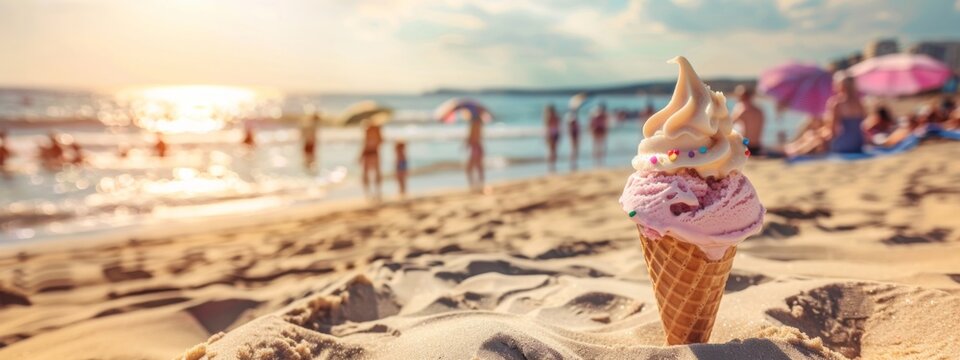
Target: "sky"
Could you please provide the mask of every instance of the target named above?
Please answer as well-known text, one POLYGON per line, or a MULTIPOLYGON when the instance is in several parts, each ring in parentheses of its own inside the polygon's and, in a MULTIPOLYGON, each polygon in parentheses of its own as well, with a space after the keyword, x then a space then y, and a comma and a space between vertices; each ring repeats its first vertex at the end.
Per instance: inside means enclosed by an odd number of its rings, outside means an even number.
POLYGON ((287 91, 344 92, 420 92, 442 87, 472 88, 493 87, 557 87, 614 84, 676 77, 676 68, 664 62, 676 55, 686 55, 703 77, 729 76, 754 77, 765 68, 791 59, 821 63, 862 49, 865 43, 879 37, 896 37, 903 46, 919 40, 960 39, 960 0, 591 0, 260 0, 0 0, 0 86, 111 89, 148 85, 207 84, 267 87, 287 91))

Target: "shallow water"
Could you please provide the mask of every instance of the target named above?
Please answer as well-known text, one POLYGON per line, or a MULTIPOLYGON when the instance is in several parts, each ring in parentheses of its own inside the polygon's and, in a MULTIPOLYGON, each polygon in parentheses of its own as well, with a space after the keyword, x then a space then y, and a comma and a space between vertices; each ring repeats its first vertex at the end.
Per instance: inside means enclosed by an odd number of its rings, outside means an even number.
MULTIPOLYGON (((317 110, 333 116, 357 101, 371 99, 396 109, 395 120, 383 128, 387 143, 383 148, 382 165, 385 172, 384 196, 395 197, 393 140, 406 140, 411 177, 408 184, 412 194, 466 186, 461 167, 467 154, 462 140, 467 132, 463 123, 447 125, 431 121, 432 109, 450 97, 434 95, 331 96, 289 95, 217 88, 193 88, 186 90, 140 91, 139 99, 127 92, 111 95, 0 90, 0 124, 10 132, 9 145, 16 155, 7 165, 0 189, 0 241, 22 240, 137 225, 142 222, 174 218, 195 218, 264 211, 327 200, 362 196, 357 162, 361 132, 358 128, 320 127, 318 157, 311 168, 305 167, 298 122, 305 111, 317 110), (37 160, 38 144, 47 144, 46 133, 53 130, 82 145, 85 162, 82 166, 44 167, 37 160), (155 132, 163 132, 170 149, 167 158, 156 157, 150 149, 155 132), (251 149, 240 144, 245 121, 255 128, 257 145, 251 149), (121 147, 130 149, 126 158, 118 154, 121 147)), ((546 175, 542 119, 543 105, 551 103, 565 109, 568 96, 475 96, 492 110, 497 118, 485 128, 487 179, 492 182, 546 175)), ((614 124, 609 134, 607 165, 628 165, 641 135, 636 120, 614 124)), ((611 109, 639 110, 650 101, 657 109, 667 103, 669 97, 602 96, 585 105, 590 108, 602 100, 611 109)), ((580 169, 591 169, 590 152, 592 144, 586 128, 587 109, 580 112, 581 132, 580 169)), ((765 142, 774 143, 777 130, 794 126, 800 119, 789 114, 783 122, 766 127, 765 142)), ((561 141, 559 171, 569 171, 569 142, 565 134, 561 141)))

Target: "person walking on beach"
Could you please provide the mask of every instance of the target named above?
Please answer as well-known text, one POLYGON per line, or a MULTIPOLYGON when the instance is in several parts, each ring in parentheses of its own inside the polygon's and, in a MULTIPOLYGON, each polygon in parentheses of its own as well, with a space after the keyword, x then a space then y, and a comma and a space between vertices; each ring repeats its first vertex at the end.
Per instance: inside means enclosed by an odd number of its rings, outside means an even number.
POLYGON ((590 126, 593 137, 593 157, 595 166, 603 166, 606 153, 606 145, 608 114, 604 103, 600 103, 590 117, 590 126))
POLYGON ((576 171, 579 153, 579 143, 580 127, 576 109, 572 109, 567 112, 566 118, 571 147, 570 162, 571 170, 576 171))
POLYGON ((406 154, 406 145, 404 141, 397 141, 395 144, 395 158, 396 164, 395 171, 395 175, 398 185, 399 194, 401 198, 406 198, 406 184, 408 172, 408 164, 406 154))
POLYGON ((370 120, 366 127, 363 145, 360 157, 360 161, 362 168, 362 181, 365 193, 368 197, 371 194, 369 189, 372 175, 375 188, 373 199, 380 200, 382 178, 380 168, 380 154, 379 152, 382 141, 381 127, 376 123, 370 120))
POLYGON ((743 130, 743 134, 748 140, 747 149, 753 154, 759 154, 762 148, 761 141, 765 121, 763 111, 756 106, 753 102, 753 90, 743 85, 737 85, 735 92, 738 100, 733 110, 733 114, 732 118, 735 124, 739 124, 743 130))
POLYGON ((475 111, 467 111, 467 119, 470 125, 468 135, 466 139, 466 145, 469 151, 469 155, 466 167, 466 173, 470 188, 474 190, 483 190, 484 186, 484 157, 482 139, 482 130, 483 122, 480 115, 473 112, 475 111))
POLYGON ((546 139, 548 150, 548 168, 550 173, 556 172, 557 148, 560 137, 560 119, 555 108, 552 104, 545 107, 544 118, 546 133, 546 139))
POLYGON ((830 151, 837 153, 862 153, 865 137, 862 130, 862 124, 867 115, 865 108, 861 101, 853 77, 842 75, 835 83, 834 87, 835 93, 827 102, 826 125, 829 132, 830 146, 830 151))

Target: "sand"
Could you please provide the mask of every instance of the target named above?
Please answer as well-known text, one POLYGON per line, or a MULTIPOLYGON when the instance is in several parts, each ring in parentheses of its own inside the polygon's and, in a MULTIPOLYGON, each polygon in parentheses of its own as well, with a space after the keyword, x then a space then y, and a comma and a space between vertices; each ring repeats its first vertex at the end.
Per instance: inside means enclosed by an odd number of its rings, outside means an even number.
POLYGON ((256 214, 245 220, 258 225, 185 230, 188 234, 105 241, 0 248, 0 359, 301 359, 324 358, 411 359, 643 359, 960 359, 960 168, 960 143, 927 143, 909 154, 851 163, 825 162, 789 165, 777 160, 751 159, 746 170, 768 210, 763 232, 740 245, 710 344, 666 347, 634 225, 619 209, 617 199, 630 169, 624 168, 564 175, 496 185, 491 196, 457 192, 373 206, 350 206, 304 213, 297 219, 260 223, 256 214))

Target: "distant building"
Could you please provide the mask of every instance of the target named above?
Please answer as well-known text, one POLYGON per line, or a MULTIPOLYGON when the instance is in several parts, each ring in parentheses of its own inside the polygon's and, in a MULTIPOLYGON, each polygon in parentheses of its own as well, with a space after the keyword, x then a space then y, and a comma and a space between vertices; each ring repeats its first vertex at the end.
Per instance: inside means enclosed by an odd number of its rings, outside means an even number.
POLYGON ((871 58, 899 52, 899 47, 896 39, 880 39, 868 42, 863 51, 863 58, 867 59, 871 58))
POLYGON ((910 48, 910 52, 916 54, 924 54, 941 61, 947 65, 956 73, 960 74, 960 41, 943 41, 939 42, 921 42, 916 44, 910 48))
POLYGON ((862 61, 864 58, 863 54, 859 52, 855 52, 845 57, 835 59, 828 64, 828 69, 832 71, 840 71, 845 70, 862 61))

